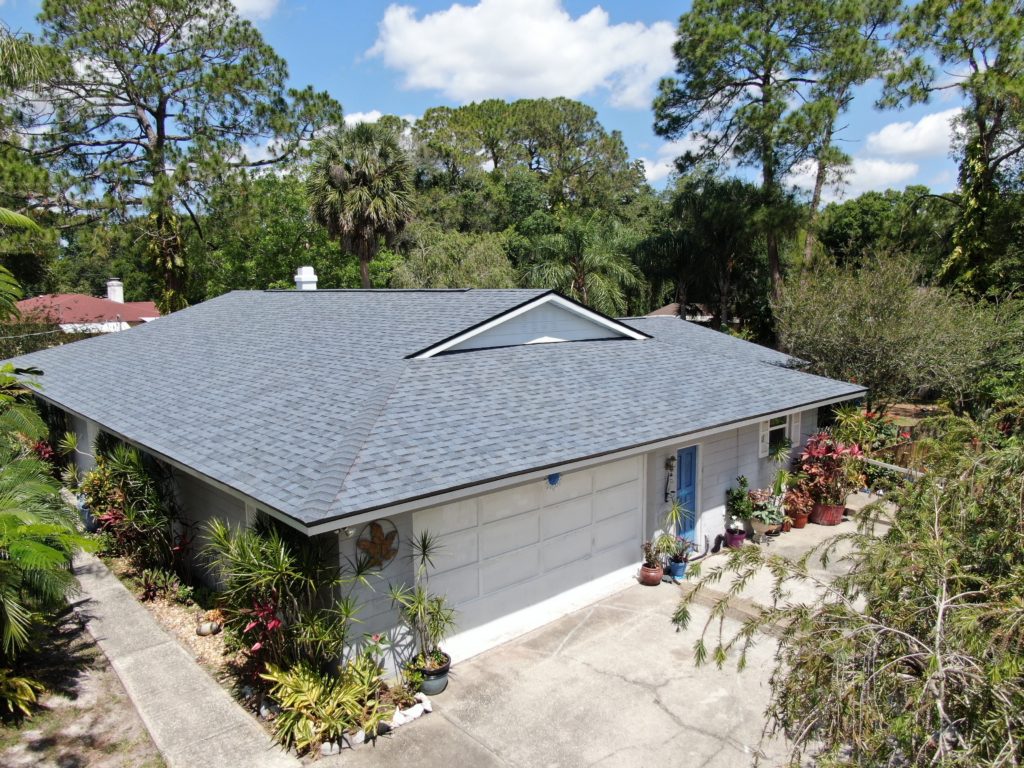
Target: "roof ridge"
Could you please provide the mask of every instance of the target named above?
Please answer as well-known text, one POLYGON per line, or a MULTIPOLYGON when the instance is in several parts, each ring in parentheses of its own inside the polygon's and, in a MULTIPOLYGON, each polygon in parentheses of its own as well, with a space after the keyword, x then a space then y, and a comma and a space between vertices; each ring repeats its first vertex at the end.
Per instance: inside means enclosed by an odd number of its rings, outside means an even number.
MULTIPOLYGON (((396 374, 390 379, 390 387, 386 396, 380 400, 372 415, 372 419, 359 436, 358 445, 346 467, 345 472, 336 486, 333 479, 329 480, 321 475, 321 479, 316 483, 311 491, 305 495, 302 501, 302 506, 306 506, 310 499, 325 485, 336 487, 336 491, 323 508, 324 513, 328 511, 338 500, 343 494, 347 481, 357 460, 364 450, 367 439, 372 433, 396 390, 408 366, 408 360, 400 359, 394 367, 396 374)), ((331 459, 338 457, 342 450, 332 452, 331 459)))

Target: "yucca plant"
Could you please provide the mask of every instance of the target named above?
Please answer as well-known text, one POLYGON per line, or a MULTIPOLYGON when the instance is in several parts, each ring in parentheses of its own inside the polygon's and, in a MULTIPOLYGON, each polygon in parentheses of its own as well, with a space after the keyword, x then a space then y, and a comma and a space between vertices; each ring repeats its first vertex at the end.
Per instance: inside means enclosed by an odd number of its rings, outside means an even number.
POLYGON ((357 614, 357 602, 342 592, 358 583, 367 583, 369 568, 364 562, 350 562, 343 568, 328 540, 286 532, 266 518, 260 518, 254 527, 242 530, 232 528, 218 520, 211 521, 206 528, 207 543, 204 554, 221 579, 221 599, 227 618, 227 625, 244 643, 259 668, 264 664, 286 665, 302 660, 322 669, 336 667, 349 641, 349 629, 357 614))

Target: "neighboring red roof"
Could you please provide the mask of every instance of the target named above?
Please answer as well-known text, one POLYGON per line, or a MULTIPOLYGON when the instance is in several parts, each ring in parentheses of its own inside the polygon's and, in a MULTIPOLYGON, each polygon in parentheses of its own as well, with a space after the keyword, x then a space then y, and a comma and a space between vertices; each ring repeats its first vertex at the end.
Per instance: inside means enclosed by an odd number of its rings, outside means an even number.
POLYGON ((648 316, 679 316, 679 303, 671 303, 648 313, 648 316))
POLYGON ((94 297, 81 294, 52 294, 39 296, 17 302, 18 309, 22 316, 42 318, 60 324, 72 324, 114 322, 140 323, 147 319, 159 317, 160 312, 152 301, 122 303, 103 298, 94 297))

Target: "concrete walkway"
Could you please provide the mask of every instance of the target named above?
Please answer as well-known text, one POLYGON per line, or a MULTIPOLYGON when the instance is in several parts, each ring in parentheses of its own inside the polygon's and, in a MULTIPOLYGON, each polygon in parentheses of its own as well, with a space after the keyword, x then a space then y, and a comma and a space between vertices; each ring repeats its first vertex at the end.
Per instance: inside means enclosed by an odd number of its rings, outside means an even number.
POLYGON ((82 594, 76 608, 119 677, 168 767, 181 768, 208 765, 222 768, 298 768, 300 762, 276 746, 261 726, 166 633, 101 561, 90 555, 80 555, 75 562, 75 573, 81 585, 82 594))

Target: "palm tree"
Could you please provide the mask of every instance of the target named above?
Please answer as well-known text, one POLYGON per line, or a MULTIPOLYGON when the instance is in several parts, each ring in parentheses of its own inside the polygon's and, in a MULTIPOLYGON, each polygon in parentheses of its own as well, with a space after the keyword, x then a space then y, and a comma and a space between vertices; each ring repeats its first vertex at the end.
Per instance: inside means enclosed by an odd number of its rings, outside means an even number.
POLYGON ((586 219, 572 214, 562 217, 555 232, 540 237, 535 244, 533 257, 524 269, 523 279, 529 286, 552 288, 596 310, 612 316, 624 314, 627 303, 627 291, 636 291, 644 285, 643 278, 638 268, 630 259, 627 252, 632 242, 632 235, 614 220, 601 219, 597 214, 586 219))
POLYGON ((37 458, 28 446, 46 435, 46 426, 33 408, 18 400, 25 390, 13 375, 14 369, 9 364, 0 368, 0 662, 8 661, 29 644, 31 626, 41 614, 59 608, 76 587, 70 568, 73 553, 88 543, 77 531, 74 513, 60 502, 60 487, 51 474, 49 465, 37 458))
POLYGON ((314 144, 314 159, 307 182, 312 218, 327 229, 332 237, 338 238, 343 253, 353 252, 359 257, 362 288, 370 288, 369 264, 378 252, 382 240, 388 244, 402 229, 412 216, 412 184, 411 165, 395 130, 385 125, 362 123, 350 128, 343 128, 321 138, 314 144))

